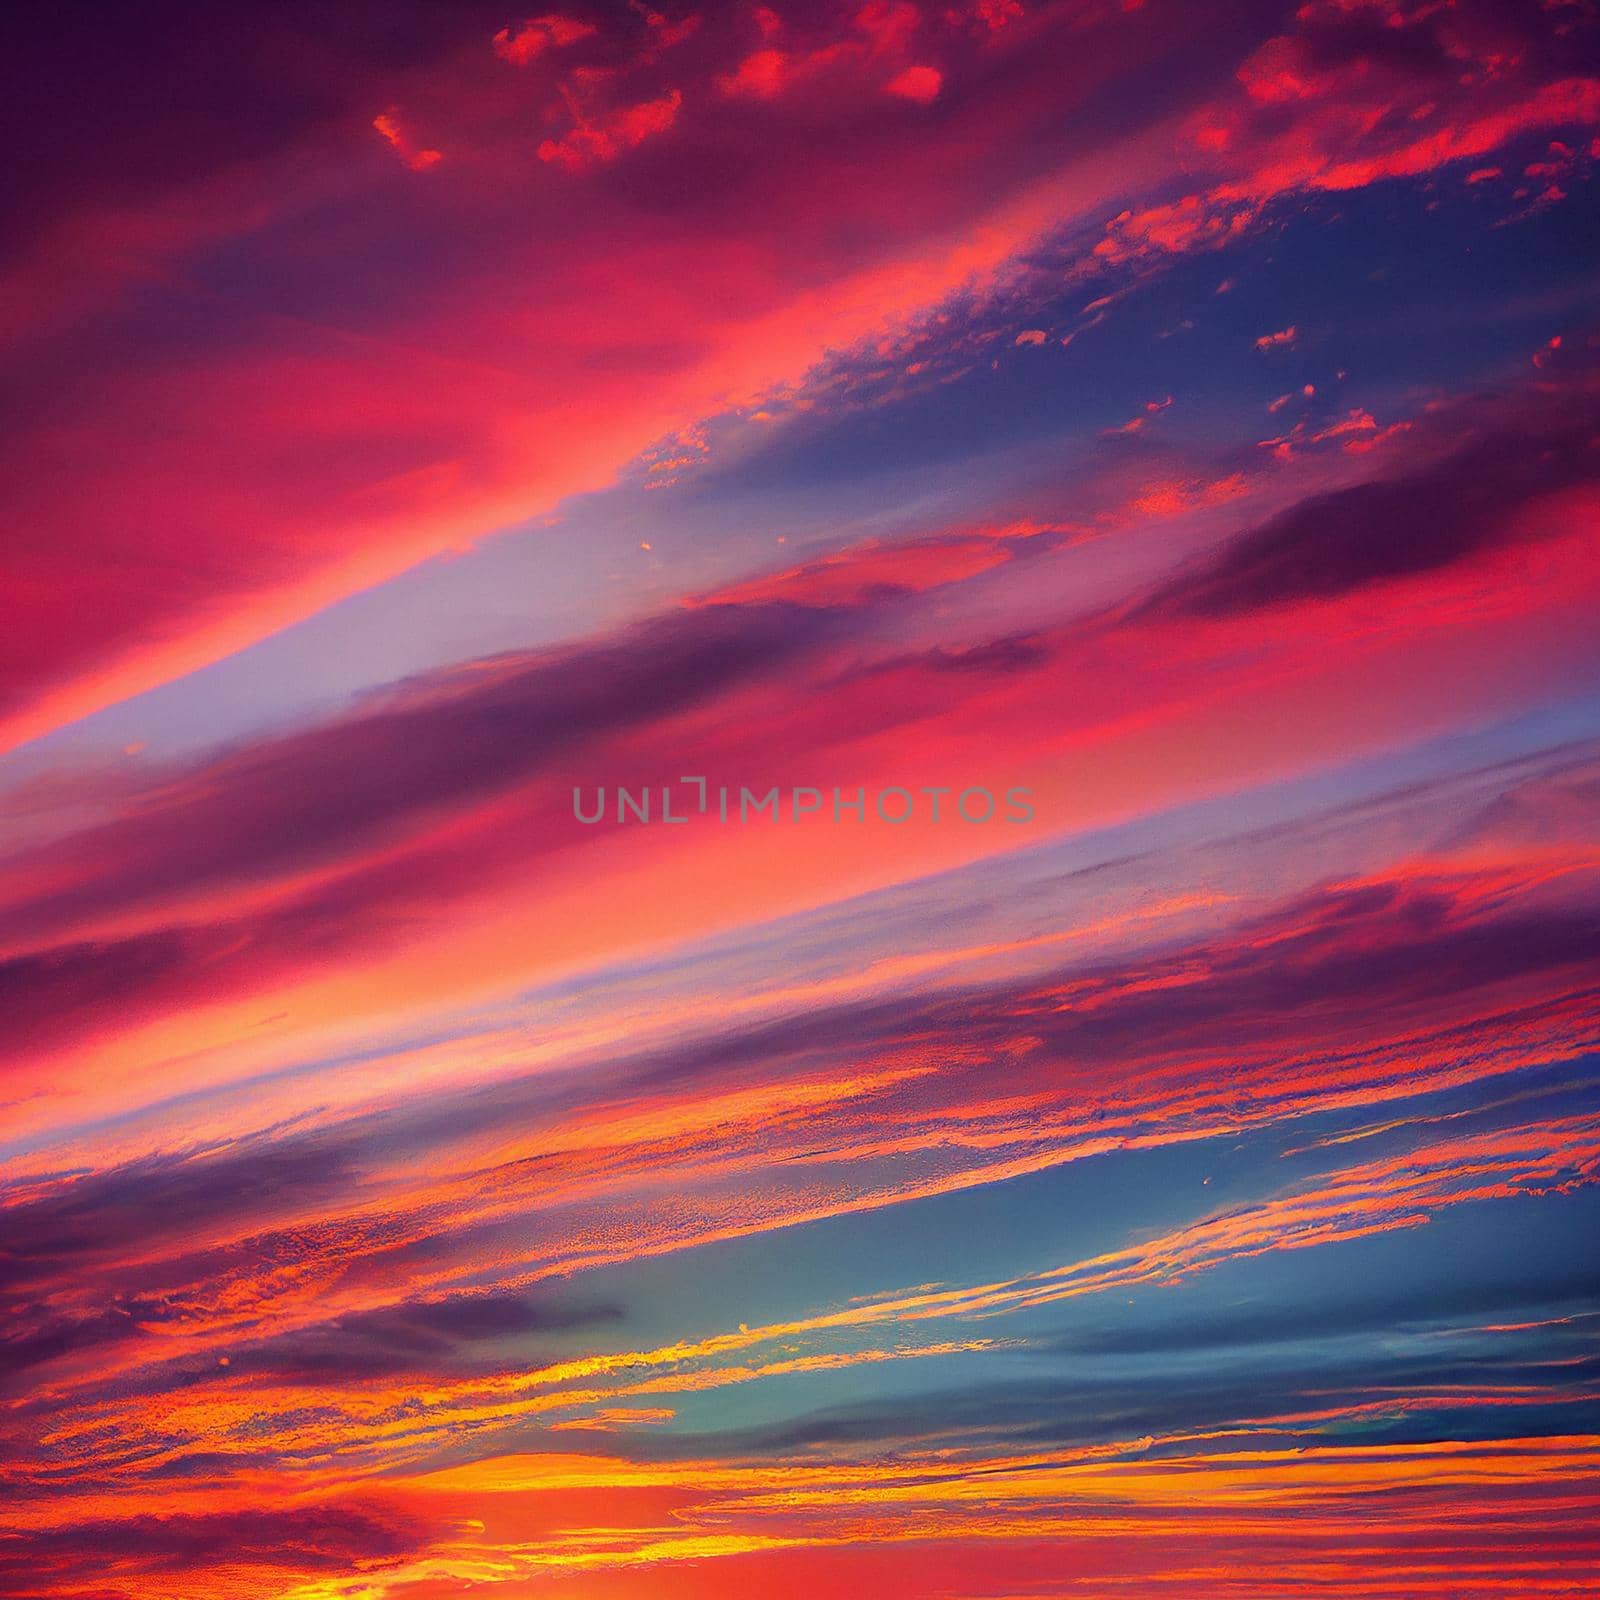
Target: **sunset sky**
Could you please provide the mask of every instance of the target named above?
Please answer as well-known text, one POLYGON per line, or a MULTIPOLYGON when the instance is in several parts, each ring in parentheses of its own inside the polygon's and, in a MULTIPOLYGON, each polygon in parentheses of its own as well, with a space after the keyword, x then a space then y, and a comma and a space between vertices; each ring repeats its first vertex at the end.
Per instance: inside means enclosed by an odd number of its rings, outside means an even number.
POLYGON ((6 15, 0 232, 0 1049, 0 1594, 11 1600, 1222 1600, 1524 1600, 1600 1593, 1600 11, 1586 0, 616 0, 529 15, 467 0, 18 5, 6 15), (652 794, 653 820, 575 817, 574 795, 652 794), (1031 817, 965 821, 957 795, 1026 789, 1031 817), (739 789, 780 791, 782 814, 738 817, 739 789), (884 821, 873 797, 905 790, 912 816, 884 821))

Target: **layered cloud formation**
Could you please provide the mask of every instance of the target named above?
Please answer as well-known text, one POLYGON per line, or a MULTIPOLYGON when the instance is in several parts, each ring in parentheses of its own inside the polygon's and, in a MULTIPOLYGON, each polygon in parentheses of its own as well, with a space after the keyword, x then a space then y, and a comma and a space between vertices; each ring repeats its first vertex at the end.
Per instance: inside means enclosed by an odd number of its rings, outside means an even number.
POLYGON ((7 630, 0 645, 1 1449, 0 1594, 82 1600, 818 1595, 1580 1596, 1596 1585, 1600 935, 1600 280, 1592 218, 1600 140, 1600 29, 1579 4, 872 2, 835 6, 163 10, 20 17, 11 116, 49 148, 8 170, 15 218, 0 247, 16 423, 5 442, 7 630), (573 794, 694 792, 780 793, 779 814, 580 821, 573 794), (831 800, 899 789, 945 797, 899 825, 831 800), (965 822, 955 795, 1027 789, 1032 820, 965 822))

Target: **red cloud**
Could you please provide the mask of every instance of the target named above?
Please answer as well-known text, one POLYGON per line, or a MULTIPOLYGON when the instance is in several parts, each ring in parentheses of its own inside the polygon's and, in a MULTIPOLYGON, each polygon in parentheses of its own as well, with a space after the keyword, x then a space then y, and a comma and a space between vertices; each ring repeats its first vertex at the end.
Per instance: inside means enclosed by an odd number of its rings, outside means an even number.
POLYGON ((682 102, 681 91, 673 89, 658 98, 623 108, 597 121, 581 123, 558 140, 545 140, 539 145, 538 154, 541 161, 557 163, 574 171, 614 160, 626 151, 668 130, 675 121, 682 102))
POLYGON ((417 149, 404 132, 398 120, 397 113, 392 110, 376 117, 371 124, 389 144, 404 163, 414 171, 425 170, 437 164, 443 158, 437 149, 417 149))
POLYGON ((855 79, 889 70, 883 89, 892 95, 926 105, 939 96, 944 75, 933 66, 906 61, 910 43, 922 21, 916 8, 899 0, 871 0, 850 20, 850 31, 807 49, 779 49, 772 42, 782 30, 781 20, 765 9, 756 13, 764 45, 716 78, 717 87, 726 97, 772 99, 802 83, 822 81, 835 73, 855 79))
POLYGON ((724 94, 734 97, 747 97, 769 99, 780 93, 789 79, 791 68, 790 59, 783 51, 766 47, 746 57, 734 71, 719 77, 718 84, 724 94))
POLYGON ((1112 266, 1151 254, 1222 248, 1244 234, 1257 220, 1261 207, 1250 202, 1219 202, 1209 197, 1190 195, 1177 202, 1135 211, 1126 209, 1108 224, 1105 235, 1093 250, 1093 255, 1112 266))
POLYGON ((553 14, 512 24, 495 34, 492 43, 495 54, 514 66, 525 67, 549 48, 563 48, 594 35, 597 30, 588 23, 553 14))
POLYGON ((997 31, 1023 16, 1024 8, 1020 0, 978 0, 972 11, 976 20, 991 31, 997 31))
POLYGON ((887 51, 902 50, 921 21, 917 8, 906 0, 868 0, 853 20, 857 30, 867 36, 878 49, 887 51))
POLYGON ((949 535, 887 545, 870 542, 836 551, 790 569, 740 582, 687 602, 693 606, 784 602, 809 606, 865 606, 897 594, 908 595, 971 578, 1011 559, 1013 554, 998 532, 949 535))
POLYGON ((885 85, 886 93, 925 105, 937 98, 942 87, 943 80, 940 71, 925 65, 912 65, 900 72, 885 85))

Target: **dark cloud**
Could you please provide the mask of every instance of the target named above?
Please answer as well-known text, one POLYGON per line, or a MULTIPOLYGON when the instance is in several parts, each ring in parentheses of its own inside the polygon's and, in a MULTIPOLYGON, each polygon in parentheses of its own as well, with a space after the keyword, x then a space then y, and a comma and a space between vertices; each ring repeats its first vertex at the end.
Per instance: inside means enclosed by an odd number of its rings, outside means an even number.
POLYGON ((1401 80, 1436 84, 1444 92, 1460 83, 1462 47, 1465 43, 1486 54, 1498 50, 1515 51, 1523 68, 1554 76, 1575 75, 1600 65, 1599 43, 1588 30, 1568 29, 1558 32, 1538 26, 1522 0, 1462 0, 1443 11, 1420 5, 1407 12, 1403 9, 1325 7, 1317 13, 1307 9, 1298 22, 1308 59, 1318 66, 1336 67, 1369 64, 1401 80))
MULTIPOLYGON (((1080 1366, 1078 1373, 941 1389, 827 1409, 767 1427, 633 1442, 636 1453, 660 1456, 747 1455, 785 1457, 829 1447, 886 1447, 959 1434, 970 1445, 1070 1447, 1156 1439, 1165 1434, 1239 1426, 1246 1421, 1394 1396, 1392 1413, 1368 1420, 1359 1436, 1371 1445, 1501 1436, 1517 1412, 1500 1407, 1486 1420, 1470 1398, 1485 1372, 1481 1359, 1448 1360, 1386 1352, 1377 1340, 1341 1346, 1330 1342, 1287 1363, 1257 1349, 1252 1364, 1217 1359, 1205 1367, 1113 1372, 1102 1364, 1080 1366), (1399 1395, 1458 1385, 1462 1399, 1447 1410, 1407 1409, 1399 1395)), ((1520 1421, 1532 1431, 1587 1431, 1600 1416, 1600 1404, 1582 1392, 1600 1373, 1600 1362, 1568 1345, 1561 1350, 1574 1361, 1555 1375, 1536 1355, 1496 1368, 1496 1383, 1527 1385, 1520 1421)), ((1284 1448, 1283 1437, 1262 1429, 1261 1442, 1284 1448)), ((1320 1433, 1315 1423, 1306 1425, 1303 1438, 1311 1443, 1320 1433)), ((1245 1448, 1251 1430, 1243 1426, 1236 1448, 1245 1448)))
POLYGON ((123 1303, 92 1316, 75 1318, 52 1316, 44 1306, 24 1304, 13 1307, 11 1323, 4 1338, 0 1338, 0 1392, 9 1389, 17 1378, 30 1369, 83 1351, 98 1350, 141 1337, 135 1306, 123 1303))
POLYGON ((458 1296, 435 1302, 408 1302, 353 1314, 233 1351, 231 1367, 244 1374, 270 1376, 274 1381, 311 1384, 424 1371, 435 1374, 474 1345, 493 1340, 569 1332, 621 1320, 622 1307, 608 1303, 563 1303, 552 1297, 509 1293, 458 1296))
MULTIPOLYGON (((1343 1283, 1336 1298, 1323 1297, 1294 1302, 1265 1300, 1244 1310, 1201 1316, 1186 1307, 1183 1315, 1131 1325, 1127 1318, 1112 1325, 1074 1330, 1034 1342, 1033 1348, 1063 1354, 1104 1355, 1178 1354, 1373 1333, 1469 1325, 1475 1320, 1530 1323, 1600 1309, 1600 1266, 1572 1262, 1564 1276, 1549 1269, 1475 1281, 1420 1271, 1409 1281, 1343 1283)), ((1531 1329, 1518 1352, 1531 1359, 1544 1346, 1564 1354, 1570 1345, 1591 1340, 1594 1323, 1531 1329)))
MULTIPOLYGON (((1590 395, 1570 395, 1561 418, 1548 431, 1512 426, 1478 435, 1427 468, 1399 477, 1355 485, 1308 499, 1234 540, 1210 561, 1164 585, 1132 611, 1133 616, 1219 617, 1303 601, 1328 600, 1372 584, 1415 576, 1459 562, 1511 539, 1512 514, 1539 496, 1600 479, 1600 406, 1590 395)), ((1536 538, 1570 531, 1552 515, 1523 535, 1536 538)))
MULTIPOLYGON (((30 1369, 88 1352, 159 1337, 191 1316, 193 1287, 325 1255, 330 1240, 325 1225, 298 1219, 359 1188, 361 1161, 392 1139, 393 1129, 382 1119, 290 1138, 261 1138, 240 1149, 196 1157, 153 1157, 58 1185, 44 1195, 0 1207, 0 1290, 13 1297, 0 1340, 0 1389, 25 1389, 30 1369), (129 1255, 165 1257, 134 1270, 124 1265, 129 1255), (61 1309, 63 1297, 80 1309, 61 1309)), ((557 1333, 617 1321, 624 1311, 614 1303, 491 1291, 379 1306, 267 1340, 240 1339, 230 1350, 234 1365, 289 1381, 410 1371, 492 1339, 557 1333)), ((380 1223, 369 1240, 347 1230, 344 1242, 359 1251, 396 1246, 390 1225, 380 1223)), ((166 1375, 175 1384, 211 1375, 211 1369, 179 1361, 166 1375)))
MULTIPOLYGON (((714 605, 672 612, 597 640, 481 660, 402 683, 343 718, 229 751, 190 770, 171 773, 123 817, 50 848, 38 864, 75 873, 80 881, 7 909, 12 940, 86 916, 229 882, 260 880, 394 838, 429 818, 490 796, 602 741, 655 723, 778 670, 836 630, 841 618, 827 609, 771 603, 745 606, 714 605)), ((49 978, 48 968, 21 971, 12 980, 24 985, 49 978)), ((161 963, 160 946, 140 951, 139 959, 161 963)))
POLYGON ((336 1148, 316 1134, 291 1141, 260 1141, 240 1150, 189 1158, 151 1157, 59 1183, 39 1198, 11 1199, 0 1211, 0 1287, 17 1289, 74 1262, 84 1267, 161 1238, 202 1235, 215 1221, 247 1215, 263 1220, 277 1213, 296 1214, 310 1202, 346 1191, 354 1175, 336 1148))
POLYGON ((397 74, 437 55, 474 27, 487 39, 499 11, 471 0, 446 12, 408 0, 353 0, 333 19, 302 0, 288 0, 267 10, 226 12, 192 0, 157 0, 134 13, 88 0, 65 0, 48 8, 6 7, 3 38, 8 59, 27 63, 0 107, 0 128, 13 145, 48 125, 50 140, 34 144, 41 159, 9 164, 0 180, 5 225, 0 230, 0 257, 20 239, 34 238, 61 214, 98 205, 140 207, 154 195, 278 154, 298 140, 371 121, 371 106, 393 94, 397 74))
POLYGON ((923 659, 935 671, 954 672, 1025 672, 1044 665, 1051 657, 1050 647, 1039 635, 1014 635, 963 649, 934 649, 923 659))
POLYGON ((1261 1043, 1291 1023, 1336 1033, 1347 1022, 1377 1036, 1384 1016, 1397 1017, 1494 986, 1545 979, 1544 988, 1585 988, 1600 956, 1600 909, 1521 911, 1479 920, 1464 919, 1439 897, 1391 883, 1353 891, 1333 890, 1245 930, 1241 937, 1181 951, 1134 969, 1118 967, 1076 977, 1071 996, 1018 997, 1018 1013, 1054 1048, 1111 1060, 1124 1050, 1146 1051, 1158 1038, 1166 1048, 1226 1049, 1261 1043))
POLYGON ((59 1583, 75 1577, 103 1581, 109 1575, 233 1564, 322 1572, 347 1570, 359 1564, 400 1558, 418 1547, 427 1537, 424 1528, 388 1512, 336 1504, 289 1509, 245 1510, 196 1515, 138 1516, 116 1521, 81 1521, 62 1527, 31 1530, 25 1534, 0 1534, 0 1593, 20 1597, 47 1577, 59 1583))

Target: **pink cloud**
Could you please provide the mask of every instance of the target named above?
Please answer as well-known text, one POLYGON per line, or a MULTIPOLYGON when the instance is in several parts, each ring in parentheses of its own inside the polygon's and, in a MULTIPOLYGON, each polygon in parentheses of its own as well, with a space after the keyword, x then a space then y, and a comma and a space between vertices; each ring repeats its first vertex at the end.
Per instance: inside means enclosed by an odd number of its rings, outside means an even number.
POLYGON ((1024 8, 1019 0, 979 0, 973 10, 978 21, 992 31, 998 31, 1012 22, 1020 19, 1024 14, 1024 8))
POLYGON ((410 140, 399 123, 397 113, 392 110, 381 114, 373 120, 372 126, 385 140, 405 164, 414 171, 423 171, 439 163, 443 157, 437 149, 418 149, 410 140))
POLYGON ((511 65, 525 67, 550 48, 564 48, 594 35, 597 30, 590 23, 552 14, 511 24, 494 35, 492 43, 495 54, 511 65))
POLYGON ((598 121, 581 123, 558 140, 545 140, 539 145, 538 154, 542 161, 556 163, 574 171, 615 160, 626 151, 668 130, 675 121, 682 103, 682 93, 674 88, 658 98, 633 105, 611 114, 598 121))
POLYGON ((1138 210, 1124 210, 1107 225, 1106 233, 1092 253, 1106 264, 1116 265, 1148 256, 1220 248, 1243 236, 1259 217, 1260 207, 1250 202, 1219 201, 1193 193, 1177 202, 1138 210))
POLYGON ((871 40, 874 46, 882 51, 902 50, 921 20, 917 8, 906 0, 869 0, 855 16, 854 26, 871 40))
MULTIPOLYGON (((1256 226, 1270 204, 1299 191, 1344 192, 1391 179, 1420 177, 1457 161, 1478 160, 1533 132, 1591 125, 1600 117, 1600 79, 1576 75, 1540 82, 1526 35, 1473 6, 1426 8, 1435 60, 1388 49, 1365 23, 1368 17, 1396 33, 1423 28, 1423 18, 1386 5, 1301 5, 1287 31, 1259 46, 1237 70, 1235 88, 1198 109, 1187 121, 1188 170, 1211 170, 1215 179, 1177 202, 1124 211, 1112 221, 1095 253, 1107 265, 1229 244, 1256 226)), ((1572 148, 1558 141, 1550 147, 1557 160, 1535 163, 1534 177, 1544 181, 1572 148)), ((1501 174, 1498 166, 1479 164, 1466 178, 1474 184, 1501 174)), ((1534 204, 1555 204, 1566 194, 1554 181, 1534 204)))
MULTIPOLYGON (((1366 409, 1357 407, 1320 430, 1303 421, 1295 425, 1287 434, 1258 442, 1262 448, 1269 448, 1281 459, 1289 459, 1300 449, 1336 442, 1349 454, 1363 454, 1387 442, 1399 434, 1408 431, 1412 425, 1405 419, 1382 427, 1366 409)), ((1275 413, 1291 396, 1285 396, 1267 408, 1275 413)))
POLYGON ((887 93, 924 105, 930 104, 940 93, 943 81, 941 73, 934 68, 924 65, 911 65, 889 80, 885 87, 887 93))
POLYGON ((770 99, 781 93, 790 76, 790 57, 784 52, 774 48, 764 48, 746 57, 733 72, 721 75, 717 81, 722 92, 731 97, 770 99))

